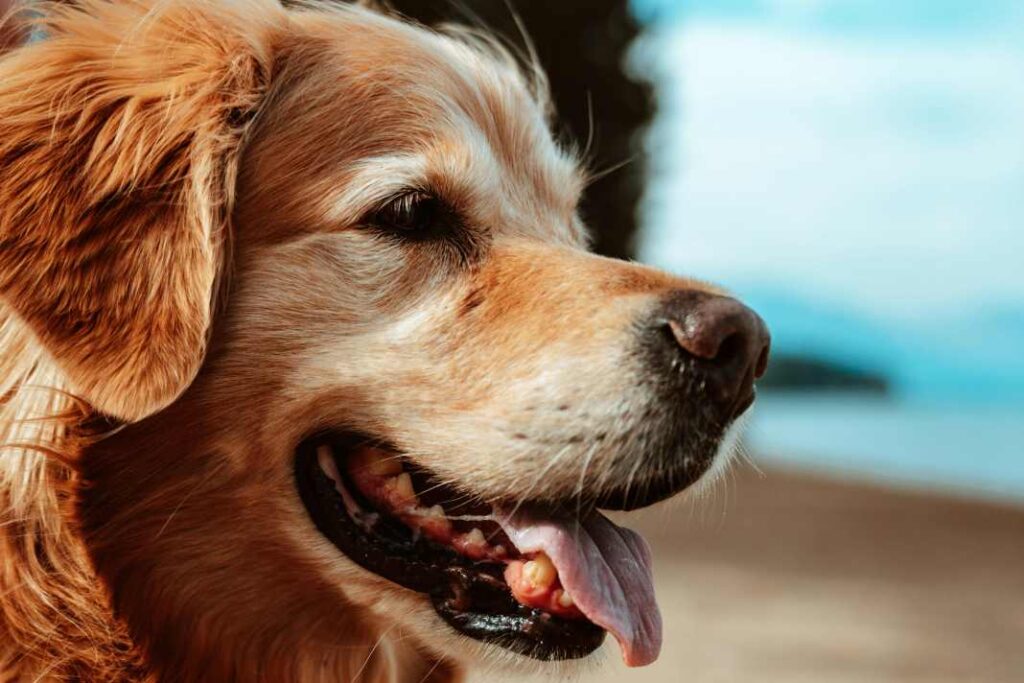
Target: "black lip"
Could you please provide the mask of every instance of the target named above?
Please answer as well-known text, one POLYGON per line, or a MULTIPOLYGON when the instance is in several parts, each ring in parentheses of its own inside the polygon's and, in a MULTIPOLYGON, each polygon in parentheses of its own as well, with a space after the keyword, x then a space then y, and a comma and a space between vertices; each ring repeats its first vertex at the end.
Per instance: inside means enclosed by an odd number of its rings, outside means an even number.
POLYGON ((605 510, 618 511, 631 511, 641 509, 670 498, 692 485, 708 470, 708 464, 701 460, 698 466, 688 468, 682 467, 675 471, 671 471, 659 477, 607 492, 596 498, 595 507, 605 510))
POLYGON ((400 523, 383 521, 370 534, 352 519, 332 481, 321 469, 317 461, 317 448, 327 443, 337 452, 349 449, 360 439, 354 435, 322 434, 301 442, 296 451, 296 477, 299 494, 317 528, 343 553, 361 567, 410 590, 428 595, 437 614, 463 635, 499 646, 538 660, 560 660, 582 658, 596 650, 604 640, 604 630, 588 621, 563 619, 537 609, 527 607, 514 600, 503 578, 503 566, 495 563, 475 562, 424 538, 414 539, 409 529, 400 523))
MULTIPOLYGON (((605 492, 595 498, 591 502, 593 506, 604 510, 621 511, 631 511, 641 509, 675 496, 696 483, 708 470, 718 454, 719 438, 712 440, 713 447, 706 446, 702 449, 691 449, 690 461, 665 457, 662 461, 667 462, 656 476, 605 492)), ((752 393, 740 403, 735 413, 735 420, 742 415, 754 404, 756 394, 752 393)), ((716 430, 724 434, 728 427, 716 430)))

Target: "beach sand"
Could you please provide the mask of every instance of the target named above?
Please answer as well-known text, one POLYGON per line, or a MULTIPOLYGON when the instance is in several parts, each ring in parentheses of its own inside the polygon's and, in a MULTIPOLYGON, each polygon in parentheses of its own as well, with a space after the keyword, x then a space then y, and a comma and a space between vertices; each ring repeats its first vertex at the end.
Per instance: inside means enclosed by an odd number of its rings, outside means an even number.
MULTIPOLYGON (((933 494, 899 491, 776 470, 759 474, 748 467, 741 469, 708 500, 656 508, 631 518, 630 525, 644 533, 654 550, 657 591, 665 623, 665 644, 659 661, 645 669, 625 670, 613 642, 605 644, 603 668, 573 678, 583 683, 745 683, 1024 682, 1024 509, 933 494)), ((494 673, 469 678, 475 683, 503 680, 494 673)))

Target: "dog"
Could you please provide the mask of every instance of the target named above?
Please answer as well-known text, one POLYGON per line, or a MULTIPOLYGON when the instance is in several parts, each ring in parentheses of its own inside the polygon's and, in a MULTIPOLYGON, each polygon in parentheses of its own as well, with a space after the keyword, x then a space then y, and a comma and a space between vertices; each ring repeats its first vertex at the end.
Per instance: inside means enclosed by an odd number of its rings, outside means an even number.
POLYGON ((723 469, 737 420, 749 407, 768 358, 769 335, 759 316, 716 286, 591 254, 577 204, 588 180, 574 154, 555 143, 542 71, 478 30, 424 28, 372 8, 324 3, 285 7, 270 0, 80 0, 33 6, 34 38, 0 56, 0 624, 0 681, 453 681, 489 662, 544 669, 589 656, 610 632, 630 666, 655 660, 662 638, 646 543, 598 511, 638 509, 672 496, 723 469))

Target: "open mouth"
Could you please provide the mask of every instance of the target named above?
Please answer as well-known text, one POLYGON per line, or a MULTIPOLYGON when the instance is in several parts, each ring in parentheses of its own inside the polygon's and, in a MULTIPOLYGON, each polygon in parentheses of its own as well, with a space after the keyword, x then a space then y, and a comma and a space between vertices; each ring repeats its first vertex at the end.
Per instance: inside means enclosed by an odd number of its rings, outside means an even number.
POLYGON ((428 595, 437 614, 461 634, 540 660, 573 659, 586 656, 599 647, 608 631, 618 640, 626 665, 641 666, 656 660, 661 645, 661 622, 654 597, 649 552, 645 541, 633 531, 615 525, 595 509, 557 512, 535 506, 504 507, 486 503, 465 491, 438 481, 430 472, 409 462, 399 453, 358 435, 331 433, 307 439, 297 448, 296 471, 300 495, 318 529, 355 563, 403 587, 428 595))

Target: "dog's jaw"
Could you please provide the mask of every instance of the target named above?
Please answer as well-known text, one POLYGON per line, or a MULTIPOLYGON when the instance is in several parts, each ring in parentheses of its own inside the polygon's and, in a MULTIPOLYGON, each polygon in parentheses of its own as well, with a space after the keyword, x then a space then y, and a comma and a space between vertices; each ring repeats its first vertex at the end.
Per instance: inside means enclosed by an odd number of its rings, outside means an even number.
MULTIPOLYGON (((206 422, 189 397, 149 420, 129 426, 83 452, 77 511, 81 532, 96 572, 109 590, 111 602, 154 675, 166 680, 215 681, 249 680, 334 682, 366 676, 370 680, 416 680, 429 674, 436 681, 458 680, 459 666, 428 638, 409 637, 408 625, 397 629, 390 611, 400 605, 409 622, 423 624, 421 633, 430 634, 429 607, 351 565, 318 535, 298 501, 289 472, 276 472, 258 464, 281 465, 285 460, 206 422), (183 436, 180 424, 193 424, 193 435, 183 436)), ((272 446, 275 439, 266 436, 262 442, 272 446)))

